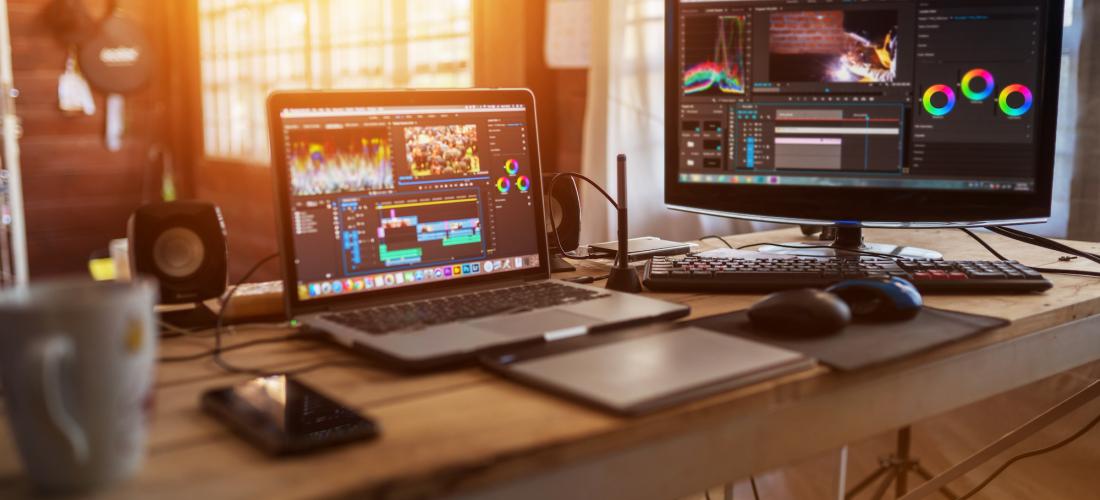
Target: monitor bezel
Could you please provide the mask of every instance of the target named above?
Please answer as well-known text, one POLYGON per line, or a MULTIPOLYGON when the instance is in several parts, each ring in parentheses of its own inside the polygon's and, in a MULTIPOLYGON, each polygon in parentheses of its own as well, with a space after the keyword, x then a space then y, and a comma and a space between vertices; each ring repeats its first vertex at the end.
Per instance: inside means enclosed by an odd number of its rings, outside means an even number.
POLYGON ((679 106, 680 96, 680 0, 666 0, 665 143, 665 204, 670 209, 723 217, 781 223, 875 227, 951 227, 1045 222, 1051 216, 1062 45, 1064 5, 1060 2, 1046 2, 1047 44, 1039 77, 1037 130, 1038 148, 1035 190, 1029 193, 994 191, 891 189, 875 188, 768 186, 733 184, 721 185, 679 182, 680 144, 679 106))
POLYGON ((544 218, 544 205, 535 95, 526 89, 449 89, 415 90, 408 89, 392 91, 278 91, 268 95, 267 108, 277 213, 276 219, 283 278, 285 307, 289 318, 311 313, 388 303, 394 301, 492 284, 550 278, 550 272, 544 218), (535 226, 539 263, 538 267, 457 279, 427 282, 416 285, 374 290, 302 301, 298 296, 298 273, 294 263, 297 257, 293 239, 289 173, 283 136, 281 111, 290 108, 315 108, 466 105, 518 105, 525 106, 530 135, 531 190, 535 198, 535 226))

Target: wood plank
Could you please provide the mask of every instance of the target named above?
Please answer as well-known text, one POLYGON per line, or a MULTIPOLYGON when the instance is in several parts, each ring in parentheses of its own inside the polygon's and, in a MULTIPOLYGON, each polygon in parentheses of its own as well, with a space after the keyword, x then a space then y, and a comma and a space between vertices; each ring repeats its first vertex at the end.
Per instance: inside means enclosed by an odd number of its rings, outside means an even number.
MULTIPOLYGON (((383 498, 419 498, 450 494, 491 494, 501 498, 557 498, 600 495, 607 497, 674 498, 711 484, 811 456, 843 442, 858 441, 895 426, 932 416, 1100 358, 1092 328, 1077 326, 1058 332, 1040 332, 1080 318, 1092 318, 1100 312, 1100 282, 1080 277, 1053 276, 1057 287, 1049 293, 1019 296, 926 297, 931 305, 956 310, 1002 316, 1014 322, 1005 328, 885 366, 854 373, 834 373, 824 368, 734 391, 648 417, 632 419, 614 417, 491 377, 476 368, 409 379, 363 361, 359 368, 334 368, 309 375, 308 381, 350 405, 367 411, 379 420, 385 433, 377 442, 356 445, 305 459, 279 461, 265 458, 196 411, 195 401, 202 390, 242 378, 222 373, 207 362, 162 366, 158 379, 160 401, 152 431, 154 447, 149 463, 136 479, 102 492, 103 497, 131 498, 216 497, 245 498, 272 495, 291 498, 361 494, 383 498)), ((982 249, 957 231, 871 232, 870 238, 941 249, 952 258, 986 258, 982 249)), ((313 359, 355 359, 341 350, 280 344, 233 353, 233 362, 272 365, 313 359)), ((658 294, 691 305, 695 317, 741 309, 759 298, 751 295, 658 294)), ((0 497, 21 497, 26 493, 10 445, 0 445, 0 497)), ((992 238, 996 245, 1031 265, 1057 262, 1058 254, 992 238)), ((795 230, 735 237, 739 243, 796 239, 795 230)), ((163 353, 193 352, 201 338, 163 344, 163 353)), ((286 332, 278 329, 246 329, 233 336, 233 341, 286 332)), ((1066 266, 1092 266, 1075 262, 1066 266)))

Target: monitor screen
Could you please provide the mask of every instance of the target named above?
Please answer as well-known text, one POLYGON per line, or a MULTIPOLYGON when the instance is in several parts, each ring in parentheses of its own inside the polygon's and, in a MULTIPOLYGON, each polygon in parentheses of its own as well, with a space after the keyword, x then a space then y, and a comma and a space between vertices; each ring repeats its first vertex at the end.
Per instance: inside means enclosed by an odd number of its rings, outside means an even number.
POLYGON ((331 108, 287 108, 280 111, 289 201, 298 300, 306 301, 540 268, 535 188, 527 109, 524 104, 508 104, 331 108))
POLYGON ((799 218, 850 217, 855 220, 877 220, 871 210, 851 205, 852 196, 893 207, 895 221, 950 220, 952 216, 1001 217, 996 209, 923 210, 911 204, 929 202, 966 204, 1006 192, 1039 207, 1048 195, 1054 136, 1043 111, 1056 105, 1056 89, 1050 90, 1048 46, 1060 41, 1050 2, 1043 0, 857 1, 807 0, 752 1, 670 0, 669 36, 675 37, 669 63, 670 101, 668 179, 672 186, 672 203, 799 218), (784 205, 775 195, 810 196, 834 209, 815 211, 808 203, 784 205), (694 202, 680 195, 689 187, 715 188, 694 202), (741 192, 748 194, 741 204, 718 198, 741 192), (890 203, 903 197, 909 205, 902 211, 890 203))

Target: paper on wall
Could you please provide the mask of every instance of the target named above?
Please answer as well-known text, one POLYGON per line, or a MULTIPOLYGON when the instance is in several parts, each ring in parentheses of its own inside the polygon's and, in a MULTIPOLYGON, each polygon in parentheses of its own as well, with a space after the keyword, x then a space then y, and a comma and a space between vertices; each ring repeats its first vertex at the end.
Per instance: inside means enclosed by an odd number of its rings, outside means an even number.
POLYGON ((591 0, 548 0, 547 5, 545 45, 544 49, 546 62, 551 69, 581 69, 589 67, 590 63, 592 18, 591 11, 592 7, 591 0))

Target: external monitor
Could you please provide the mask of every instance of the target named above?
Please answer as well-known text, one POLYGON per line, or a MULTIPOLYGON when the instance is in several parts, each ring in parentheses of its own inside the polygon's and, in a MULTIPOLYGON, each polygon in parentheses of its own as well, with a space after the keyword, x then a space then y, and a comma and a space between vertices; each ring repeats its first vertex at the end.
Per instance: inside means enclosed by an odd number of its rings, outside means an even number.
MULTIPOLYGON (((740 0, 667 0, 666 129, 666 204, 672 209, 761 221, 841 227, 842 246, 860 245, 862 227, 942 227, 1040 223, 1050 217, 1063 16, 1063 2, 1043 0, 740 0)), ((906 252, 877 246, 876 251, 906 252)))

